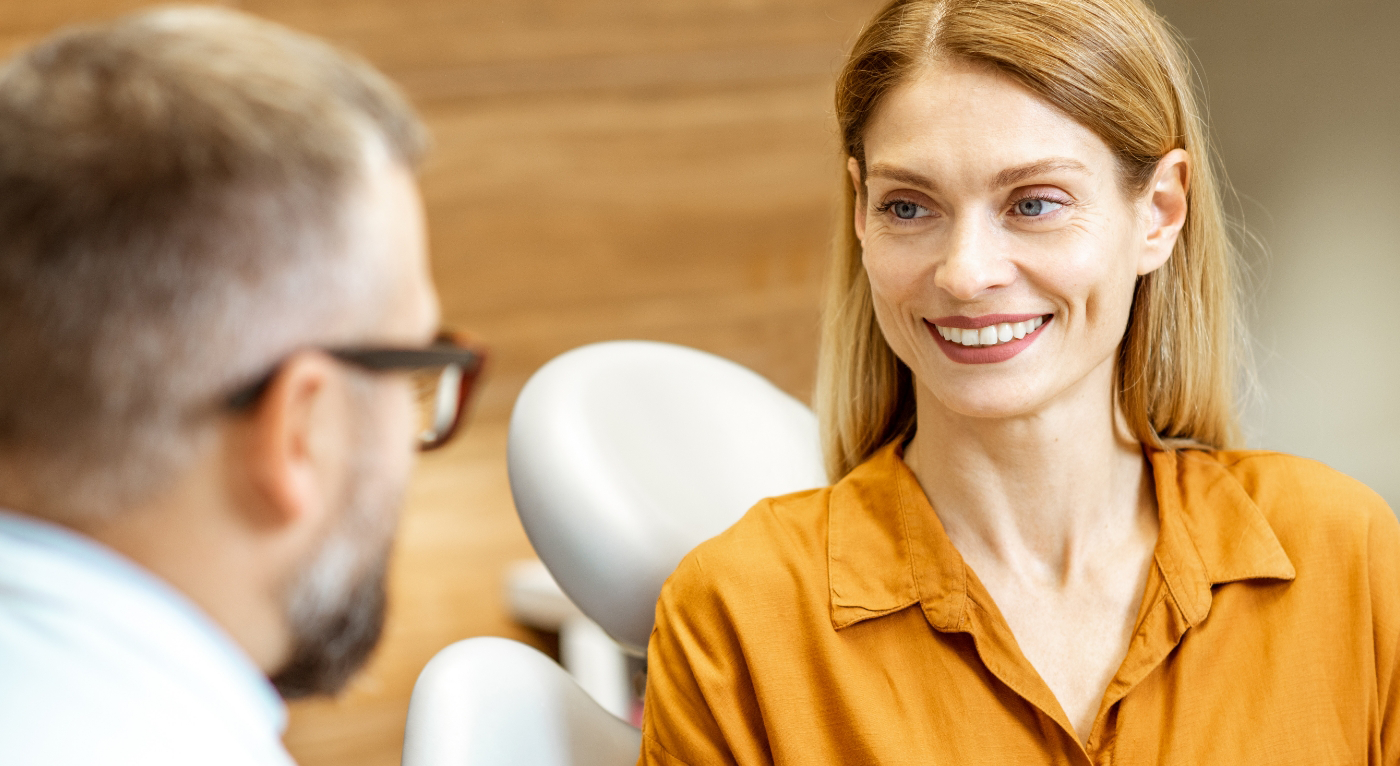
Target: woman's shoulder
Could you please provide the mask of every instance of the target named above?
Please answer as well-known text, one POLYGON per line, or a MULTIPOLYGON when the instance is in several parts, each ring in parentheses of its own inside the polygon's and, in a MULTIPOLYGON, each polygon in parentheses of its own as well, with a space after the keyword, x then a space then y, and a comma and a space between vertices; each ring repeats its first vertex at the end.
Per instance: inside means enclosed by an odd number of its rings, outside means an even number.
POLYGON ((1183 460, 1207 460, 1219 465, 1234 477, 1259 506, 1281 507, 1308 506, 1316 508, 1340 508, 1348 515, 1390 512, 1384 500, 1375 492, 1361 482, 1316 460, 1278 452, 1259 450, 1183 450, 1183 460))
POLYGON ((767 593, 770 597, 779 591, 810 590, 817 580, 825 581, 827 546, 826 524, 831 487, 803 491, 761 500, 724 532, 700 544, 687 555, 667 582, 666 588, 680 598, 701 595, 695 591, 704 591, 707 595, 746 598, 767 593))
POLYGON ((1379 544, 1400 554, 1400 524, 1384 499, 1363 483, 1318 461, 1278 452, 1255 450, 1183 450, 1179 453, 1184 469, 1193 463, 1217 466, 1234 479, 1267 519, 1274 532, 1292 553, 1304 544, 1313 549, 1325 543, 1334 553, 1339 551, 1333 545, 1379 544))

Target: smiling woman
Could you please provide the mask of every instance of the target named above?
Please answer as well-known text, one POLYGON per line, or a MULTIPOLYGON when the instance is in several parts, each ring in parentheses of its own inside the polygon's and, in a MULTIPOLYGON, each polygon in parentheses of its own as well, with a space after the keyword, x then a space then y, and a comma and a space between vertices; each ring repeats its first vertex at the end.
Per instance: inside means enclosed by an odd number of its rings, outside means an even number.
POLYGON ((685 559, 662 591, 650 652, 643 763, 1395 763, 1400 750, 1400 525, 1374 492, 1320 465, 1278 454, 1236 451, 1234 258, 1184 53, 1163 22, 1139 0, 895 0, 878 13, 857 42, 838 83, 837 105, 848 169, 847 239, 836 249, 817 396, 832 487, 765 501, 685 559))

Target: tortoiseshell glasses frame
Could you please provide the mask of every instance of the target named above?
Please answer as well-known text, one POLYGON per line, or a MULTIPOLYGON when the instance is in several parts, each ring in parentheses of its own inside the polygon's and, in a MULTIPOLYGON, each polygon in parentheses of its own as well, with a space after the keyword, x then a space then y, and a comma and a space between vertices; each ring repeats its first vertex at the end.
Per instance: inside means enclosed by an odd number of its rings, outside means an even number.
MULTIPOLYGON (((418 348, 386 347, 326 348, 320 350, 339 360, 372 372, 410 372, 414 378, 415 396, 420 418, 420 430, 417 437, 419 451, 427 451, 443 446, 455 435, 464 419, 470 397, 486 359, 485 350, 457 332, 441 331, 429 346, 418 348)), ((235 410, 244 410, 256 403, 281 368, 280 363, 263 377, 229 397, 226 405, 235 410)))

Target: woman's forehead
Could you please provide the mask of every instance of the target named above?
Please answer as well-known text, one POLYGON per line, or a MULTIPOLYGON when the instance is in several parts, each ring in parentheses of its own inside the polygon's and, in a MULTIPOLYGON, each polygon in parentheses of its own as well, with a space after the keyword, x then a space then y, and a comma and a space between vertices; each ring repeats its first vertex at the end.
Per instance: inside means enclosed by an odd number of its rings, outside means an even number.
POLYGON ((1099 137, 1009 77, 984 66, 940 62, 924 68, 915 77, 888 92, 866 129, 864 139, 866 168, 901 168, 944 183, 996 186, 1015 179, 1017 169, 1042 166, 1097 175, 1115 166, 1112 152, 1099 137))

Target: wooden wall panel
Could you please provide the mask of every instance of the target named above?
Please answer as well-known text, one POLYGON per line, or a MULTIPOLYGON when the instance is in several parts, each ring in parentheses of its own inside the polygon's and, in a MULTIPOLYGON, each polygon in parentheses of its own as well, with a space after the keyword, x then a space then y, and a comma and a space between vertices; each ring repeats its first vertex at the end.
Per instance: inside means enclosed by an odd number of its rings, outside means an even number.
MULTIPOLYGON (((876 3, 868 0, 333 0, 252 0, 230 4, 324 37, 368 58, 403 86, 435 134, 436 148, 421 172, 437 278, 447 322, 480 335, 493 349, 492 364, 468 431, 456 444, 421 461, 406 503, 391 578, 392 609, 383 644, 364 673, 339 698, 295 703, 286 740, 301 764, 397 764, 408 697, 418 671, 438 649, 465 636, 501 634, 543 646, 547 639, 511 623, 502 602, 502 572, 509 561, 532 555, 509 498, 504 457, 508 410, 527 375, 554 355, 584 343, 617 338, 657 338, 709 350, 750 366, 802 399, 809 396, 815 358, 819 293, 841 175, 831 116, 831 83, 842 52, 876 3)), ((0 1, 0 51, 7 51, 67 23, 108 17, 147 3, 118 0, 0 1)))

